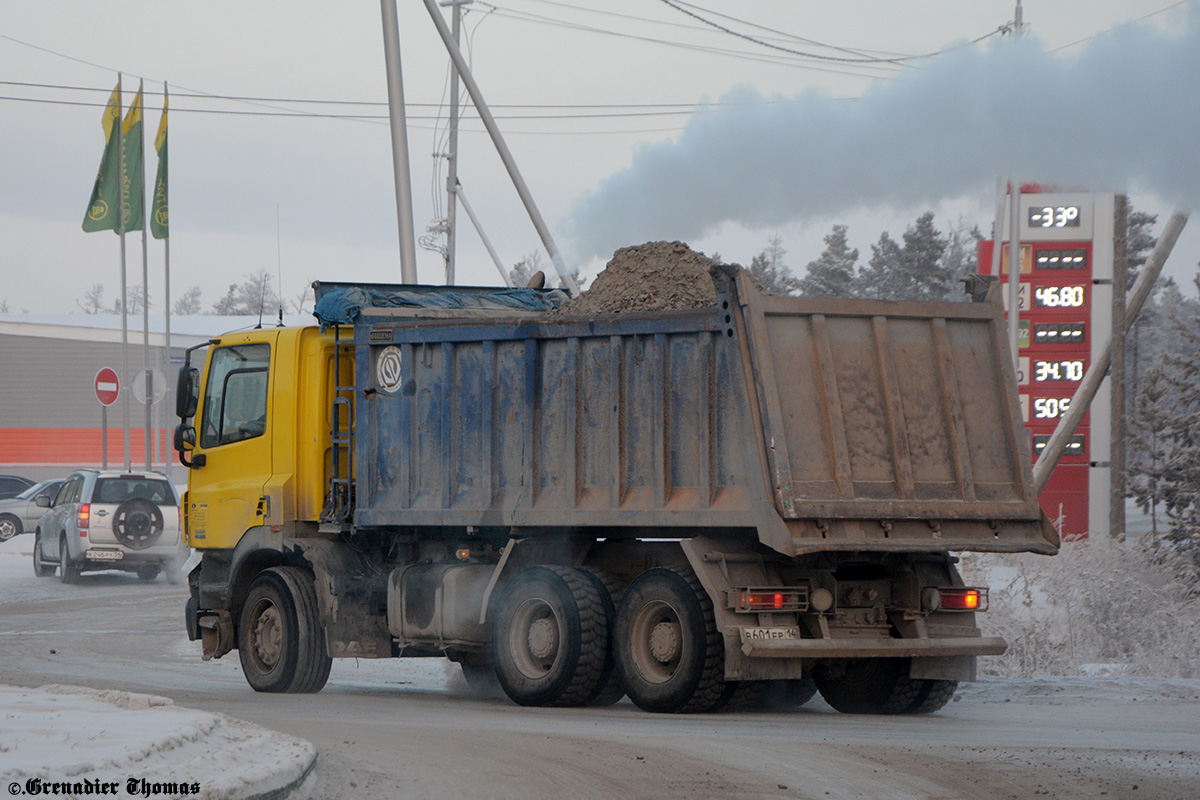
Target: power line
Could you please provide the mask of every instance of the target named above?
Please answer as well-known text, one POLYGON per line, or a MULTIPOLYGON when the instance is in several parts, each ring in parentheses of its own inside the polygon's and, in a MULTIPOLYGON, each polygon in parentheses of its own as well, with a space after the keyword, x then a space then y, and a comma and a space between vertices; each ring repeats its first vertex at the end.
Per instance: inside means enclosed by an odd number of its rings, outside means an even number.
MULTIPOLYGON (((704 17, 681 6, 688 5, 692 8, 700 7, 678 3, 673 0, 659 0, 664 4, 722 32, 764 47, 799 56, 818 60, 849 64, 891 64, 899 66, 908 66, 903 62, 932 58, 961 46, 915 56, 898 56, 889 58, 869 57, 840 57, 800 51, 771 43, 739 32, 704 17)), ((992 36, 1005 32, 1010 27, 1006 24, 969 42, 970 45, 976 44, 992 36)))

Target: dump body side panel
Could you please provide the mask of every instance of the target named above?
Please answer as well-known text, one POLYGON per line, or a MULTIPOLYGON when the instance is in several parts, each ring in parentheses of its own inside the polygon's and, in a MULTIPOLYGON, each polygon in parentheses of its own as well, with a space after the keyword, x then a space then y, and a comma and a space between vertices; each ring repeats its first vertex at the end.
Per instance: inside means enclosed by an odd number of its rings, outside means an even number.
POLYGON ((737 269, 716 268, 717 307, 711 310, 637 313, 580 317, 515 314, 489 319, 467 311, 440 317, 408 318, 392 309, 363 309, 354 326, 356 373, 356 524, 363 527, 425 526, 608 529, 603 535, 676 538, 707 529, 740 529, 787 556, 820 550, 924 551, 975 550, 1055 552, 1058 539, 1038 508, 1018 415, 1015 379, 1002 337, 1002 316, 992 303, 913 303, 766 297, 737 269))
POLYGON ((755 527, 750 515, 770 511, 761 480, 747 466, 754 454, 736 348, 723 335, 712 312, 679 312, 586 320, 516 320, 505 323, 385 322, 357 326, 357 384, 370 390, 357 401, 357 524, 365 527, 396 525, 649 528, 656 527, 755 527))

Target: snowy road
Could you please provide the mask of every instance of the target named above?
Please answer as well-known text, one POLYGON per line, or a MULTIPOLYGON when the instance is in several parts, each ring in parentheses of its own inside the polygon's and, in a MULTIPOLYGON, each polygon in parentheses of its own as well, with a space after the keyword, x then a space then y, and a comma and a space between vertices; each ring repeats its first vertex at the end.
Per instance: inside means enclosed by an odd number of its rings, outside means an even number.
POLYGON ((309 741, 318 748, 316 797, 688 798, 1029 798, 1131 798, 1183 800, 1200 797, 1200 681, 1065 678, 1021 681, 988 680, 965 688, 943 712, 923 718, 838 715, 816 699, 801 711, 667 716, 643 714, 626 701, 607 709, 526 709, 501 700, 481 701, 470 698, 454 667, 439 661, 336 661, 328 687, 316 696, 261 695, 246 686, 234 655, 205 664, 181 627, 186 588, 115 573, 87 575, 75 587, 32 576, 30 536, 0 545, 0 683, 29 687, 54 683, 164 695, 180 706, 227 714, 309 741))

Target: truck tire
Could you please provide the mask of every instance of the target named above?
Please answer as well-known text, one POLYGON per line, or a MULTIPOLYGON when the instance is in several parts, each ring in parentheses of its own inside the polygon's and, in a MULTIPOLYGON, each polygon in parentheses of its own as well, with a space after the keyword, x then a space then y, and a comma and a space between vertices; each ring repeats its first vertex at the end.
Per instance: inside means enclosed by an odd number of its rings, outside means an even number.
POLYGON ((463 676, 473 695, 478 699, 491 700, 503 698, 505 694, 497 678, 492 664, 487 662, 483 663, 469 663, 463 660, 460 664, 463 676))
POLYGON ((45 561, 42 552, 42 544, 40 532, 35 532, 35 537, 33 547, 33 568, 36 577, 48 577, 53 575, 57 565, 53 563, 45 561))
POLYGON ((529 706, 579 706, 595 695, 603 680, 609 640, 608 623, 597 585, 579 570, 557 566, 538 566, 521 571, 505 591, 497 609, 492 640, 493 662, 497 678, 505 693, 517 704, 529 706))
POLYGON ((814 697, 817 692, 817 686, 811 674, 806 674, 800 679, 792 679, 767 682, 767 687, 761 699, 762 707, 774 710, 793 710, 801 707, 814 697))
POLYGON ((586 567, 580 571, 591 579, 596 586, 603 606, 609 632, 609 638, 606 648, 606 655, 602 679, 591 697, 585 701, 584 705, 602 707, 614 705, 625 695, 625 690, 615 666, 615 651, 613 645, 615 629, 616 608, 623 593, 623 586, 615 577, 605 571, 594 568, 586 567))
POLYGON ((9 540, 22 532, 22 525, 19 518, 10 514, 0 515, 0 542, 4 542, 9 540))
POLYGON ((712 710, 738 712, 758 709, 763 707, 763 699, 769 682, 760 680, 749 680, 747 681, 731 681, 725 682, 721 697, 712 710))
POLYGON ((848 659, 820 666, 814 673, 814 681, 824 700, 838 712, 862 714, 894 714, 905 713, 918 702, 923 682, 908 678, 910 660, 905 658, 866 658, 862 659, 848 659))
POLYGON ((237 632, 240 662, 247 681, 255 691, 281 693, 311 693, 321 691, 329 676, 332 660, 327 652, 324 632, 320 623, 313 577, 306 571, 293 567, 278 567, 265 570, 254 579, 242 607, 237 632))
POLYGON ((79 582, 82 570, 81 564, 73 561, 70 557, 67 547, 65 534, 60 537, 59 548, 59 573, 60 581, 65 584, 75 584, 79 582))
POLYGON ((646 711, 670 713, 693 713, 710 711, 718 705, 726 688, 723 679, 723 641, 717 629, 711 601, 694 575, 666 568, 655 568, 644 573, 632 582, 622 598, 617 615, 615 646, 617 668, 628 695, 638 707, 646 711))
POLYGON ((916 700, 906 709, 905 713, 918 714, 927 714, 936 712, 945 706, 953 697, 957 689, 958 681, 927 679, 913 682, 922 684, 916 700))

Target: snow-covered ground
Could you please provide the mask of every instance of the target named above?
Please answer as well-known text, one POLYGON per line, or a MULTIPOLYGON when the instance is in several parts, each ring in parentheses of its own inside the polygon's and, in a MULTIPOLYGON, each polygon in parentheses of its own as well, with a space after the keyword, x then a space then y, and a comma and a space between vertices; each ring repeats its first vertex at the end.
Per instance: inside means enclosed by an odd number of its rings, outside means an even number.
POLYGON ((487 796, 500 798, 785 797, 825 800, 878 797, 912 800, 985 796, 997 800, 1031 797, 1181 800, 1200 796, 1200 680, 1128 673, 1104 660, 1068 676, 988 677, 961 687, 954 701, 932 717, 868 717, 837 714, 817 697, 801 710, 694 715, 645 715, 627 700, 605 709, 539 709, 471 698, 456 666, 440 659, 335 660, 329 685, 319 695, 262 695, 246 686, 235 654, 205 663, 182 630, 184 587, 115 573, 86 575, 79 585, 64 586, 55 578, 34 578, 31 563, 31 536, 0 544, 0 685, 0 736, 0 787, 42 776, 54 780, 125 781, 137 775, 158 783, 198 776, 203 797, 282 797, 251 781, 271 769, 278 786, 290 786, 317 760, 294 795, 318 798, 487 796), (50 689, 45 684, 79 684, 88 690, 50 689))
POLYGON ((275 797, 310 797, 317 749, 309 742, 223 715, 183 708, 160 696, 52 685, 31 689, 0 685, 0 783, 12 796, 44 794, 176 797, 245 798, 269 793, 275 797))

